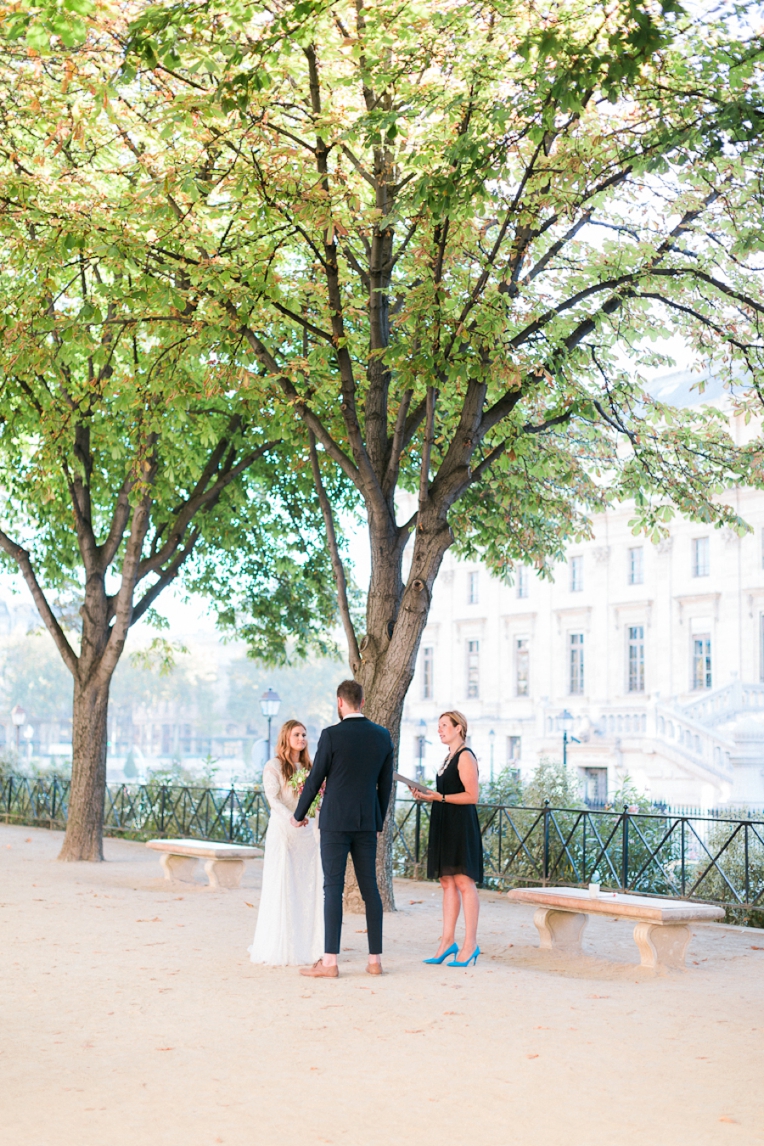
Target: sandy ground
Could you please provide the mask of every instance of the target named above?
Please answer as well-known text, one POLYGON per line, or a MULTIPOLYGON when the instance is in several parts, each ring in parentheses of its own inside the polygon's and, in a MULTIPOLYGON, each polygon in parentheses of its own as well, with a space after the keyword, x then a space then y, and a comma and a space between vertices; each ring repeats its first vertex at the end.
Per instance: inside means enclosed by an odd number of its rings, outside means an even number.
POLYGON ((58 865, 59 833, 0 825, 0 1142, 5 1146, 310 1146, 314 1144, 451 1146, 546 1143, 558 1146, 675 1146, 764 1143, 764 934, 753 930, 698 926, 690 948, 688 971, 660 975, 640 969, 628 923, 591 919, 581 957, 538 951, 531 909, 483 892, 480 941, 485 953, 474 970, 422 966, 439 935, 439 896, 431 884, 399 882, 397 914, 386 918, 385 977, 366 976, 364 919, 347 918, 340 980, 315 983, 299 977, 294 968, 259 968, 248 961, 259 893, 260 863, 251 864, 240 891, 171 886, 162 879, 158 859, 140 844, 108 840, 104 865, 58 865))

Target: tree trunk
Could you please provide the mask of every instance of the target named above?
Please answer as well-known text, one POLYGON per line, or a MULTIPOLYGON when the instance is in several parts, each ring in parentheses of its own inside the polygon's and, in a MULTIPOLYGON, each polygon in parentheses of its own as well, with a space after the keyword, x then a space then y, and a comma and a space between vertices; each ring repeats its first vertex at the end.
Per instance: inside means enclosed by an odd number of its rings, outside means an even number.
MULTIPOLYGON (((381 536, 371 519, 372 546, 372 572, 367 608, 367 633, 360 646, 362 661, 358 676, 366 691, 365 714, 389 730, 393 740, 397 768, 403 707, 413 676, 421 638, 428 618, 433 585, 444 556, 452 541, 450 530, 442 515, 423 515, 415 537, 411 568, 405 587, 402 580, 403 545, 399 538, 381 536)), ((379 840, 377 852, 377 877, 385 911, 395 911, 392 867, 395 803, 395 786, 383 832, 379 840)), ((353 910, 352 904, 358 901, 353 879, 347 878, 345 892, 346 910, 353 910)))
POLYGON ((58 859, 65 861, 103 861, 102 841, 106 777, 107 727, 109 684, 91 682, 83 686, 75 681, 73 711, 73 758, 72 777, 65 839, 58 859))

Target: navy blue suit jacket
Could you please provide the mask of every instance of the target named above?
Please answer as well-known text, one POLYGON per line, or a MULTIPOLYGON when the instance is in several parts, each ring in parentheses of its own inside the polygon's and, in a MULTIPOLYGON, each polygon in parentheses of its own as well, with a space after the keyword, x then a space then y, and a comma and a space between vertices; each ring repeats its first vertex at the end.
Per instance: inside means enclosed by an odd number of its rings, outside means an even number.
POLYGON ((322 784, 326 781, 326 789, 321 808, 319 826, 321 831, 378 831, 382 829, 391 794, 393 767, 393 745, 389 731, 363 716, 346 718, 338 724, 324 729, 321 735, 312 767, 294 814, 296 821, 305 817, 322 784))

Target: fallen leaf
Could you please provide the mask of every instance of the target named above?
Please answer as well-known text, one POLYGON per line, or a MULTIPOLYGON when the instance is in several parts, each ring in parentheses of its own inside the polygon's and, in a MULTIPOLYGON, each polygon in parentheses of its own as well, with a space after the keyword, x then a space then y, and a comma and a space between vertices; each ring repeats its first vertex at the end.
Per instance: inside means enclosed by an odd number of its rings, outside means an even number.
POLYGON ((406 1030, 405 1033, 411 1033, 409 1034, 419 1033, 423 1033, 425 1032, 421 1029, 414 1029, 410 1030, 406 1030))
POLYGON ((161 1047, 157 1048, 154 1048, 158 1051, 171 1051, 175 1048, 171 1047, 161 1047))
POLYGON ((719 1118, 719 1122, 738 1124, 736 1119, 735 1119, 730 1116, 723 1116, 719 1118))
POLYGON ((527 1053, 526 1058, 531 1059, 535 1059, 539 1057, 540 1056, 536 1053, 532 1053, 534 1054, 528 1054, 527 1053))
POLYGON ((32 842, 32 838, 27 838, 26 837, 25 842, 30 843, 32 842))
POLYGON ((751 949, 756 950, 764 950, 764 947, 761 946, 751 945, 751 949))
POLYGON ((542 1030, 549 1030, 550 1028, 546 1026, 542 1026, 540 1025, 535 1027, 535 1029, 542 1030))
POLYGON ((250 903, 245 901, 245 906, 249 907, 250 908, 254 908, 254 904, 250 903))
POLYGON ((409 903, 411 905, 420 904, 424 902, 421 900, 410 900, 409 903))
POLYGON ((356 929, 356 933, 361 934, 367 934, 367 929, 356 929))
POLYGON ((608 999, 610 996, 601 995, 595 994, 590 994, 585 997, 588 999, 608 999))

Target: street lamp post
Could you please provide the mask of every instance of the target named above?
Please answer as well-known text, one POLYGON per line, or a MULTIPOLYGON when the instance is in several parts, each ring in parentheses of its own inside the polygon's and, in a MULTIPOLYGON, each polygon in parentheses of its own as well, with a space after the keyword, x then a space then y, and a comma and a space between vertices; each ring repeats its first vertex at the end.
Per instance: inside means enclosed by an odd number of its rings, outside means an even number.
POLYGON ((495 733, 495 729, 490 729, 489 733, 490 755, 490 782, 492 786, 494 782, 494 757, 495 733))
POLYGON ((558 727, 563 731, 563 767, 567 769, 567 748, 569 742, 580 743, 578 739, 570 735, 572 731, 574 720, 573 716, 565 708, 558 718, 558 727))
POLYGON ((27 724, 23 730, 23 736, 27 743, 27 763, 31 764, 31 755, 32 741, 34 734, 34 729, 31 724, 27 724))
POLYGON ((26 713, 22 706, 17 704, 11 711, 11 718, 16 731, 16 758, 18 763, 20 753, 20 742, 21 728, 24 724, 26 720, 26 713))
POLYGON ((270 687, 263 694, 260 700, 261 709, 263 716, 267 718, 268 725, 267 744, 267 758, 270 759, 271 753, 271 719, 277 715, 281 704, 281 699, 278 693, 270 687))

